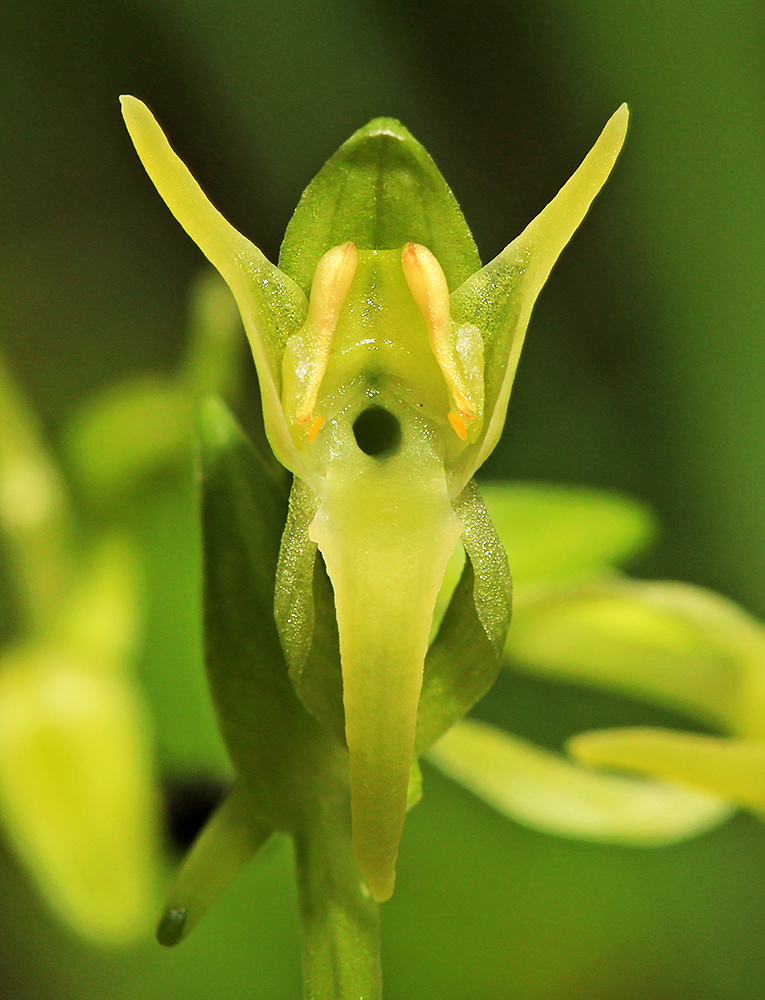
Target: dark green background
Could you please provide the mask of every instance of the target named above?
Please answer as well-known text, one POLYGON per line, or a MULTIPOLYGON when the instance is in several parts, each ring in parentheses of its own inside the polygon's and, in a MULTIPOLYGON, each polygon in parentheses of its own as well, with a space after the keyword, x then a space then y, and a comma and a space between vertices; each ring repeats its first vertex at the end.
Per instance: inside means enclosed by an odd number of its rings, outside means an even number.
MULTIPOLYGON (((706 583, 765 615, 765 7, 756 3, 485 2, 362 0, 166 0, 79 2, 2 0, 0 40, 0 334, 4 348, 55 438, 87 393, 127 372, 172 369, 182 351, 188 290, 203 261, 153 191, 122 127, 116 95, 131 92, 148 103, 216 205, 272 258, 303 186, 350 132, 377 114, 399 116, 432 153, 463 206, 485 260, 497 253, 542 208, 581 160, 611 112, 626 99, 634 115, 628 141, 614 175, 554 273, 534 315, 503 439, 486 474, 610 486, 631 492, 655 505, 665 530, 640 572, 706 583)), ((387 1000, 749 1000, 765 996, 765 831, 746 816, 695 842, 650 853, 569 843, 518 829, 428 770, 425 801, 409 819, 396 898, 383 909, 387 1000)), ((52 924, 9 859, 0 865, 0 995, 4 998, 298 1000, 298 930, 287 846, 278 843, 239 880, 185 945, 170 953, 152 943, 113 958, 89 951, 52 924)), ((149 547, 153 607, 142 673, 153 704, 165 775, 210 775, 223 759, 203 697, 196 604, 198 552, 189 470, 136 497, 124 512, 149 547)), ((547 744, 588 725, 650 717, 641 708, 555 686, 504 680, 491 708, 547 744)))

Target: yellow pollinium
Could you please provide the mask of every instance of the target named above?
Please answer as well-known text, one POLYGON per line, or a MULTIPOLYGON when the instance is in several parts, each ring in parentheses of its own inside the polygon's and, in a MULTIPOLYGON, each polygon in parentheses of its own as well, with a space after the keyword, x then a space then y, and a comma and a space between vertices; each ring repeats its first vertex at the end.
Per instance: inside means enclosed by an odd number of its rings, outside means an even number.
MULTIPOLYGON (((443 407, 436 418, 449 424, 461 442, 468 442, 468 427, 480 425, 483 404, 482 349, 479 332, 471 327, 459 327, 452 321, 446 276, 434 255, 423 245, 408 242, 400 252, 401 272, 404 280, 393 296, 405 295, 413 306, 410 321, 392 335, 381 315, 377 330, 358 339, 366 345, 378 340, 380 368, 395 378, 406 375, 392 358, 389 348, 400 355, 412 353, 420 339, 426 352, 435 359, 445 393, 443 407)), ((299 437, 312 444, 324 424, 326 413, 316 412, 332 359, 344 368, 342 358, 348 347, 338 335, 341 319, 345 330, 364 309, 364 304, 385 309, 377 279, 369 282, 370 258, 377 258, 372 268, 383 266, 382 259, 391 252, 361 252, 366 265, 359 272, 359 252, 350 241, 327 251, 317 265, 311 288, 306 322, 291 340, 283 359, 283 383, 282 400, 286 416, 300 433, 299 437), (353 285, 357 276, 366 289, 353 285)), ((390 277, 382 285, 390 288, 390 277)))
POLYGON ((424 318, 428 331, 431 347, 447 385, 454 408, 448 413, 448 419, 461 441, 468 441, 467 425, 476 419, 479 414, 479 402, 471 397, 457 352, 455 331, 450 312, 450 301, 446 278, 438 260, 425 246, 410 242, 402 249, 402 265, 405 278, 414 299, 424 318))
POLYGON ((335 332, 342 309, 346 301, 358 265, 358 255, 354 243, 348 242, 330 250, 324 254, 317 266, 312 285, 306 322, 300 332, 305 344, 308 369, 303 388, 303 395, 296 408, 294 419, 298 425, 308 425, 309 442, 313 440, 321 427, 322 417, 314 415, 314 409, 329 360, 335 332))

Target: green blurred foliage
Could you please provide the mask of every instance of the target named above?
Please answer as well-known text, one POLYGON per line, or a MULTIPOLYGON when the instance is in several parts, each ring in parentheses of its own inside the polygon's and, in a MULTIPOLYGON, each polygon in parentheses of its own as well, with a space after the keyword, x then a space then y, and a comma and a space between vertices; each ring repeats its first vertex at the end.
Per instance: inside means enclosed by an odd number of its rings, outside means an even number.
MULTIPOLYGON (((716 587, 761 616, 765 613, 765 418, 762 410, 765 226, 765 12, 755 3, 616 5, 603 0, 563 3, 358 0, 341 2, 202 0, 5 3, 0 46, 0 331, 6 352, 55 439, 87 394, 126 374, 171 372, 184 349, 188 293, 202 260, 149 185, 120 122, 117 94, 130 92, 148 102, 214 203, 273 260, 301 188, 351 131, 376 114, 399 116, 428 149, 453 187, 486 261, 521 230, 576 167, 610 112, 627 99, 633 115, 631 133, 616 172, 545 289, 531 325, 504 436, 485 474, 620 488, 648 501, 659 513, 663 539, 641 571, 716 587)), ((558 1000, 759 1000, 765 991, 765 842, 760 825, 746 815, 696 841, 649 853, 556 840, 512 825, 427 768, 424 801, 412 814, 403 847, 397 894, 383 913, 387 997, 558 1000)), ((289 850, 278 842, 246 872, 188 942, 171 954, 150 942, 115 957, 88 951, 54 925, 8 857, 0 859, 0 994, 10 1000, 34 998, 208 998, 299 997, 299 935, 289 850)), ((226 775, 225 759, 205 692, 199 642, 199 544, 191 466, 168 473, 125 503, 124 517, 148 551, 150 614, 142 668, 167 778, 226 775)), ((559 747, 570 733, 613 724, 673 724, 668 713, 557 683, 505 674, 482 707, 482 715, 547 746, 559 747)), ((238 410, 247 425, 258 403, 253 381, 238 410)), ((2 604, 0 628, 9 635, 13 623, 2 604)))

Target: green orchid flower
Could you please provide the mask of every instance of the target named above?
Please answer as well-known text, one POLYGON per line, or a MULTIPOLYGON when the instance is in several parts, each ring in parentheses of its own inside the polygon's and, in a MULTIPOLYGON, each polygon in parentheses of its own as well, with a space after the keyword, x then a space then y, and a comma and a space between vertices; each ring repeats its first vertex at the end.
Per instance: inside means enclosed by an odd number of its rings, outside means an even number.
MULTIPOLYGON (((510 582, 505 555, 471 479, 499 441, 518 359, 533 304, 551 269, 609 175, 624 140, 628 115, 626 105, 616 112, 574 176, 523 233, 484 268, 457 203, 427 153, 396 120, 376 119, 353 135, 328 162, 304 194, 288 227, 277 267, 218 214, 172 149, 148 109, 133 97, 122 98, 124 117, 141 160, 168 207, 231 287, 240 309, 259 376, 266 433, 277 460, 295 476, 276 574, 275 616, 293 687, 309 711, 347 743, 354 854, 374 900, 383 901, 393 892, 396 859, 408 802, 417 796, 412 779, 415 756, 448 726, 431 708, 439 675, 426 661, 435 605, 450 555, 460 539, 469 558, 470 593, 482 632, 497 655, 504 642, 510 612, 510 582), (316 588, 318 550, 331 580, 342 674, 341 689, 318 655, 319 592, 316 588)), ((241 759, 247 734, 228 731, 232 757, 241 759)), ((223 719, 233 706, 218 704, 223 719)))
POLYGON ((159 861, 159 814, 149 727, 142 696, 131 671, 140 632, 140 591, 135 552, 120 532, 108 531, 86 549, 74 527, 76 519, 63 475, 46 447, 37 422, 0 358, 0 534, 10 556, 8 597, 16 597, 19 628, 13 644, 0 650, 0 821, 5 836, 50 907, 68 928, 94 945, 126 946, 146 935, 155 905, 156 871, 159 861))

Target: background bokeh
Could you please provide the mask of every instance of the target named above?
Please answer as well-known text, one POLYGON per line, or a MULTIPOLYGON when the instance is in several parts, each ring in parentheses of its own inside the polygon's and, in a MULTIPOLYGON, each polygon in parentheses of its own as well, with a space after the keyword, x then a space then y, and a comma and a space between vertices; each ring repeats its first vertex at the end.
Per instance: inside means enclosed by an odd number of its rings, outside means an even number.
MULTIPOLYGON (((559 264, 535 311, 502 442, 484 471, 487 476, 602 485, 630 492, 654 505, 663 527, 660 541, 638 572, 708 584, 765 616, 765 6, 747 2, 641 4, 428 0, 79 0, 1 0, 0 58, 0 339, 54 441, 89 393, 129 372, 171 370, 183 351, 189 290, 203 260, 156 195, 123 129, 116 96, 126 91, 146 100, 214 203, 272 259, 301 190, 335 148, 368 118, 398 116, 432 153, 462 205, 485 261, 495 255, 548 201, 581 160, 611 112, 626 99, 634 116, 627 144, 612 178, 559 264)), ((747 816, 689 844, 647 852, 566 842, 517 828, 429 769, 424 800, 407 824, 396 897, 383 911, 387 1000, 654 1000, 759 1000, 765 993, 765 830, 747 816)), ((12 859, 0 849, 0 996, 9 1000, 299 998, 299 936, 289 848, 277 842, 239 879, 186 944, 170 953, 151 942, 115 955, 86 948, 53 922, 12 859)), ((198 543, 190 463, 130 499, 123 516, 147 550, 150 608, 141 677, 150 700, 168 798, 187 809, 227 768, 205 699, 198 621, 198 543)), ((484 711, 547 746, 591 725, 667 719, 635 703, 505 675, 484 711)), ((12 634, 13 614, 0 609, 2 634, 12 634)), ((255 407, 254 389, 240 408, 255 407)))

